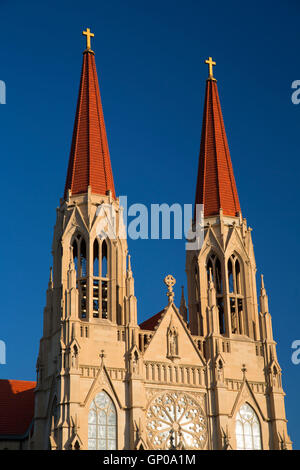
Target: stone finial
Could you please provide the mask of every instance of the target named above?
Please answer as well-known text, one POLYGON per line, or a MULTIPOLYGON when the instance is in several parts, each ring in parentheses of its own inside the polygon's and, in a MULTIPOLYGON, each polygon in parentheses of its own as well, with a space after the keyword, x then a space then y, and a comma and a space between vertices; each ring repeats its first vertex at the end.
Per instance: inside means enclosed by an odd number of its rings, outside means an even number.
POLYGON ((127 271, 131 273, 132 272, 131 261, 131 256, 128 252, 128 266, 127 271))
POLYGON ((260 299, 260 305, 261 313, 264 314, 269 312, 268 303, 268 298, 265 287, 264 282, 264 278, 262 273, 261 276, 261 280, 260 299))
POLYGON ((244 365, 243 363, 242 368, 241 370, 243 374, 243 378, 245 378, 247 370, 245 363, 244 365))
POLYGON ((69 270, 73 269, 74 265, 74 260, 73 247, 72 244, 69 248, 70 257, 69 260, 69 270))
POLYGON ((186 302, 184 294, 184 286, 181 286, 182 292, 181 296, 181 300, 179 310, 184 320, 187 322, 187 309, 186 302))
POLYGON ((53 269, 54 268, 50 267, 50 271, 49 278, 48 287, 51 289, 53 286, 53 269))
POLYGON ((209 288, 213 288, 214 286, 214 282, 212 273, 212 269, 213 268, 209 267, 209 288))
POLYGON ((168 289, 167 295, 169 300, 169 303, 173 303, 174 297, 175 295, 173 291, 173 286, 174 286, 176 282, 175 278, 171 275, 167 275, 164 280, 164 283, 167 285, 168 289))
POLYGON ((106 356, 106 355, 103 349, 102 349, 100 354, 99 355, 100 359, 101 357, 101 363, 103 363, 104 359, 106 356))

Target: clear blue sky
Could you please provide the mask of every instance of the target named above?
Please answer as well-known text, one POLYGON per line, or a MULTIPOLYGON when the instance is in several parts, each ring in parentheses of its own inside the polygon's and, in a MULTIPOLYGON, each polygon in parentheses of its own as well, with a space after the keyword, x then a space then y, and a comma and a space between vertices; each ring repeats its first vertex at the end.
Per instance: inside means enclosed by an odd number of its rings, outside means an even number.
MULTIPOLYGON (((1 317, 0 338, 7 342, 7 365, 0 365, 0 378, 35 379, 35 365, 42 328, 42 316, 51 258, 51 245, 56 208, 63 193, 79 82, 84 39, 80 32, 88 26, 95 34, 93 48, 95 52, 117 194, 128 196, 129 202, 158 203, 192 203, 194 198, 207 66, 203 62, 210 55, 218 62, 215 70, 243 215, 252 227, 258 273, 264 272, 280 363, 282 367, 290 434, 296 448, 300 448, 299 405, 300 367, 291 363, 291 342, 300 338, 299 317, 299 133, 300 107, 291 103, 291 83, 300 78, 299 39, 300 1, 226 1, 176 0, 128 1, 7 1, 1 0, 0 77, 7 85, 7 105, 0 105, 2 221, 0 282, 1 290, 1 317)), ((157 312, 167 303, 163 277, 170 272, 177 278, 176 297, 179 302, 181 283, 186 285, 184 242, 165 241, 129 241, 135 279, 139 321, 157 312)))

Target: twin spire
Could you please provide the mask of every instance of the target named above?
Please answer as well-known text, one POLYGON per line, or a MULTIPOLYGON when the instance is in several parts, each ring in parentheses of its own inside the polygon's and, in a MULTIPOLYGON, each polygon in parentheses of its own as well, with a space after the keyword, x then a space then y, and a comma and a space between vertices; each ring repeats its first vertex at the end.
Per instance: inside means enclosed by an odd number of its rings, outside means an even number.
MULTIPOLYGON (((91 48, 91 38, 95 36, 88 27, 83 33, 86 37, 87 43, 83 55, 82 71, 70 154, 64 196, 66 200, 69 193, 73 195, 87 193, 89 186, 92 193, 103 195, 110 193, 115 198, 115 191, 110 157, 97 74, 94 53, 91 48)), ((210 57, 206 62, 209 67, 209 76, 207 80, 198 173, 195 204, 204 204, 204 216, 217 215, 222 208, 224 215, 235 216, 240 212, 240 207, 225 130, 218 93, 216 81, 213 75, 213 66, 217 64, 210 57)))
POLYGON ((64 197, 66 198, 69 190, 72 195, 87 193, 89 185, 92 193, 104 195, 111 191, 112 196, 115 198, 115 191, 111 164, 105 125, 96 68, 94 53, 91 49, 91 45, 90 38, 95 35, 88 30, 83 32, 87 39, 87 47, 83 53, 83 60, 78 100, 73 133, 64 197))
POLYGON ((201 139, 197 182, 195 204, 204 204, 204 217, 216 215, 222 210, 224 215, 231 216, 237 216, 240 211, 240 206, 227 139, 223 119, 216 80, 213 75, 213 65, 217 65, 210 57, 206 62, 209 66, 209 76, 206 83, 206 90, 201 139))

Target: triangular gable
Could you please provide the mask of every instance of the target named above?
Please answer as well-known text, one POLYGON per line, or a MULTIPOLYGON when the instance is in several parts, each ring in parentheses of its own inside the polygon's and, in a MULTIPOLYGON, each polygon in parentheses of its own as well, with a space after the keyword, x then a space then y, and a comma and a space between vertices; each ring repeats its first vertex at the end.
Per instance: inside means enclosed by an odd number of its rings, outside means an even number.
POLYGON ((121 404, 112 382, 106 368, 104 364, 102 364, 89 390, 84 401, 80 406, 86 406, 89 401, 96 395, 98 391, 104 390, 112 394, 118 404, 119 407, 122 408, 121 404))
POLYGON ((163 313, 157 326, 154 334, 144 354, 144 360, 154 360, 158 362, 164 362, 169 359, 167 357, 168 352, 167 341, 167 336, 170 325, 174 326, 178 332, 178 358, 176 358, 176 364, 184 364, 205 365, 205 360, 195 344, 189 331, 185 323, 175 305, 171 304, 166 309, 164 313, 163 313))
POLYGON ((79 228, 81 232, 83 232, 88 233, 89 231, 83 216, 78 206, 76 206, 72 212, 72 214, 67 223, 66 226, 63 231, 62 240, 64 239, 66 235, 72 228, 73 227, 79 228))
POLYGON ((242 254, 243 253, 249 260, 249 256, 245 248, 245 246, 240 234, 236 227, 237 226, 234 226, 228 238, 226 245, 225 252, 229 252, 230 253, 235 251, 238 253, 242 254))
POLYGON ((210 251, 211 249, 215 250, 218 255, 221 256, 223 252, 223 249, 214 230, 212 226, 209 226, 204 239, 202 247, 200 251, 199 256, 206 252, 206 251, 210 251))
POLYGON ((248 403, 263 420, 266 421, 266 419, 261 409, 251 388, 248 382, 245 378, 240 389, 238 393, 234 404, 230 415, 231 419, 234 416, 239 409, 244 403, 248 403))

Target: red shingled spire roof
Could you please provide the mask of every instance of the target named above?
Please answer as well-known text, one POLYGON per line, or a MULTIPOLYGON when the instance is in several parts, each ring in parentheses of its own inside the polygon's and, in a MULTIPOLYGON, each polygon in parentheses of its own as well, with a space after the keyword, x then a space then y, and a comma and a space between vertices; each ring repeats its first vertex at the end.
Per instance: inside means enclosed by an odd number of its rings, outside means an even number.
POLYGON ((217 84, 215 79, 211 77, 206 81, 206 91, 201 140, 195 204, 204 204, 204 217, 218 214, 221 207, 223 210, 223 214, 229 216, 236 216, 240 209, 239 201, 231 160, 218 93, 217 84))
POLYGON ((71 148, 65 190, 65 199, 69 189, 72 195, 87 192, 89 185, 93 193, 105 195, 109 189, 115 199, 115 191, 105 125, 97 75, 94 53, 90 49, 86 49, 83 54, 83 60, 78 100, 71 148))

